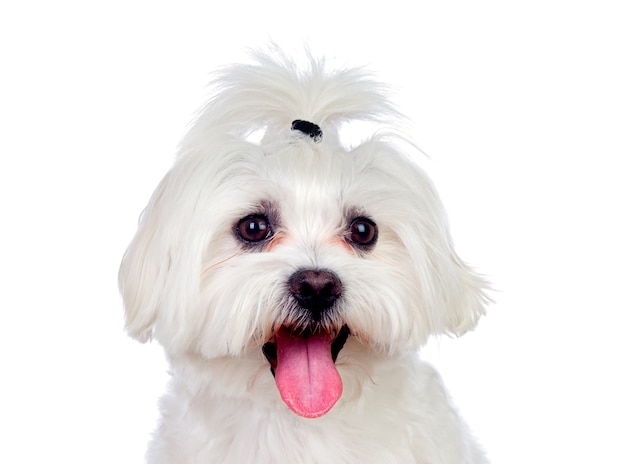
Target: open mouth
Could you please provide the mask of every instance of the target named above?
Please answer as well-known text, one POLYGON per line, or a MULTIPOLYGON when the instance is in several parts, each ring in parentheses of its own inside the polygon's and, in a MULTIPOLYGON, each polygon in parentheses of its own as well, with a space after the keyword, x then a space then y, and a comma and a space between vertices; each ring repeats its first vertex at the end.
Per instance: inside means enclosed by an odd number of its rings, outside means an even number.
POLYGON ((301 416, 309 418, 319 417, 327 413, 335 404, 342 394, 342 380, 335 366, 335 362, 350 333, 348 326, 344 324, 337 333, 333 333, 307 330, 295 331, 283 326, 277 332, 274 338, 263 345, 262 350, 269 363, 282 399, 291 410, 301 416))

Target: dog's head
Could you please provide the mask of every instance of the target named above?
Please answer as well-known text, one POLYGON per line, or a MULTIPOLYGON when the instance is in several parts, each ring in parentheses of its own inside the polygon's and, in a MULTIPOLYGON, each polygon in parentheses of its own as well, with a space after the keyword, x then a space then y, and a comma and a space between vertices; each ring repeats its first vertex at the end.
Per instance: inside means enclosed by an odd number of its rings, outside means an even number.
POLYGON ((394 113, 379 87, 359 70, 326 71, 322 63, 313 60, 301 73, 289 59, 258 56, 258 64, 235 66, 222 74, 216 96, 207 105, 184 140, 177 161, 156 190, 141 217, 139 229, 125 255, 120 269, 120 286, 124 299, 128 332, 141 341, 155 337, 171 353, 191 352, 204 358, 241 357, 253 352, 274 374, 284 401, 297 413, 311 418, 326 413, 341 394, 341 381, 333 364, 348 337, 387 356, 399 350, 414 350, 433 334, 461 334, 474 326, 484 310, 484 282, 459 259, 453 249, 443 208, 430 180, 396 144, 393 135, 372 135, 354 148, 340 144, 341 125, 352 120, 394 120, 394 113), (316 379, 316 385, 301 386, 305 379, 316 379), (259 143, 250 140, 260 131, 264 134, 259 143))

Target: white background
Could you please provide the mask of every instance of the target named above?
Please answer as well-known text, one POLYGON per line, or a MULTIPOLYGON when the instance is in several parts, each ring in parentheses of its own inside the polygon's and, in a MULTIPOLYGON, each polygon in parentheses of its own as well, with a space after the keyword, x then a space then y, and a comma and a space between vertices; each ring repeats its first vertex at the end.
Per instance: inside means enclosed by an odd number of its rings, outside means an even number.
POLYGON ((243 59, 245 47, 263 45, 271 39, 293 51, 307 40, 314 50, 356 64, 367 64, 396 89, 397 101, 415 123, 414 138, 431 158, 427 165, 448 208, 459 254, 494 281, 496 303, 476 331, 458 340, 432 341, 423 354, 441 370, 454 398, 495 463, 625 463, 625 298, 626 16, 619 1, 381 1, 138 2, 5 1, 0 7, 0 389, 0 463, 139 463, 157 417, 156 402, 167 376, 159 346, 135 343, 123 334, 122 309, 116 286, 117 267, 149 195, 172 161, 176 146, 196 108, 202 104, 210 72, 218 66, 243 59))

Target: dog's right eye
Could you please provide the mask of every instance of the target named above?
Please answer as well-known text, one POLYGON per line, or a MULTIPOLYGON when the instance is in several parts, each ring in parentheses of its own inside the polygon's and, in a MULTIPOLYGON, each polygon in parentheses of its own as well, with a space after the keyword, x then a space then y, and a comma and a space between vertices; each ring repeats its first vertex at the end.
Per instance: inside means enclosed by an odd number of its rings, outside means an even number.
POLYGON ((252 243, 260 242, 269 238, 274 234, 268 219, 265 215, 257 214, 256 215, 252 215, 242 218, 238 223, 236 227, 236 232, 240 239, 245 242, 252 243))
POLYGON ((367 249, 373 247, 377 241, 378 233, 378 226, 371 220, 364 217, 360 217, 353 220, 350 226, 350 241, 355 245, 363 249, 367 249))

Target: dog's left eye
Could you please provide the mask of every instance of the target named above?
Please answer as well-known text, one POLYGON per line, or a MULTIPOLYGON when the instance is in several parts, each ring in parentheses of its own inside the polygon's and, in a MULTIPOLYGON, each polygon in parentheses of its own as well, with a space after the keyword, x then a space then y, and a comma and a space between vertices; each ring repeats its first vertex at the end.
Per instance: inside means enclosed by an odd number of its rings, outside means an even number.
POLYGON ((237 235, 244 241, 253 243, 265 240, 271 237, 273 233, 269 219, 264 215, 259 214, 255 215, 251 215, 241 219, 236 226, 237 235))
POLYGON ((353 220, 350 227, 350 241, 354 244, 362 248, 370 248, 376 243, 378 236, 378 229, 376 224, 370 219, 361 217, 353 220))

